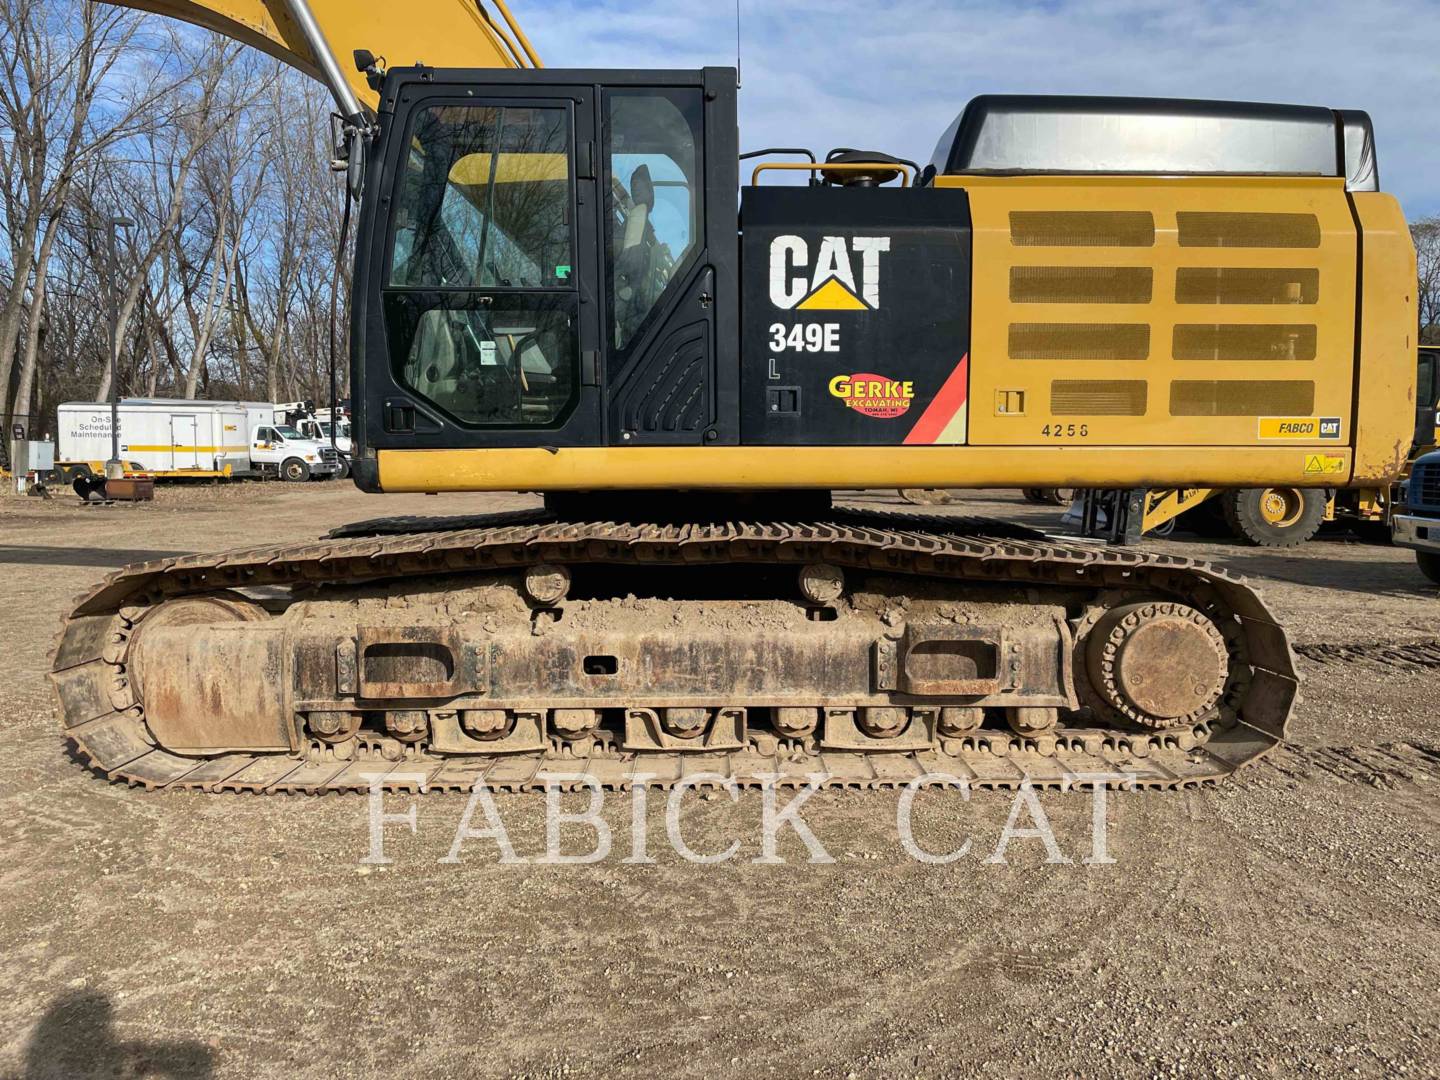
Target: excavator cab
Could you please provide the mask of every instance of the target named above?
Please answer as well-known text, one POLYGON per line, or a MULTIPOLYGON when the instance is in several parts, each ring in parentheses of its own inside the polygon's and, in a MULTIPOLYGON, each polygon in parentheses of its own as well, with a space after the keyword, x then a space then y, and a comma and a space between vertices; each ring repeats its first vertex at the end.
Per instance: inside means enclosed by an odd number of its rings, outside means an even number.
POLYGON ((375 137, 368 147, 358 236, 353 371, 357 428, 367 452, 356 458, 361 486, 378 488, 375 450, 605 446, 641 439, 664 443, 734 442, 738 435, 719 405, 735 391, 738 302, 735 201, 738 179, 735 75, 728 68, 678 72, 438 70, 417 67, 390 70, 382 86, 375 137))

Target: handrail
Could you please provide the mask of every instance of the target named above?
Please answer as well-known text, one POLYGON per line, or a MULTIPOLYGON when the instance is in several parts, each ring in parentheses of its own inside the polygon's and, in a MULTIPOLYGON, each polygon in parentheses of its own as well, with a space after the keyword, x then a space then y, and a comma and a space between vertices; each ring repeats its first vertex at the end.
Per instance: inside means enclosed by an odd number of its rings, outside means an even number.
POLYGON ((752 173, 751 186, 758 186, 760 173, 768 170, 783 171, 801 170, 811 172, 843 171, 854 172, 875 172, 883 170, 895 170, 901 173, 903 187, 910 186, 913 171, 909 165, 897 162, 877 162, 830 163, 778 162, 764 163, 757 165, 752 173))

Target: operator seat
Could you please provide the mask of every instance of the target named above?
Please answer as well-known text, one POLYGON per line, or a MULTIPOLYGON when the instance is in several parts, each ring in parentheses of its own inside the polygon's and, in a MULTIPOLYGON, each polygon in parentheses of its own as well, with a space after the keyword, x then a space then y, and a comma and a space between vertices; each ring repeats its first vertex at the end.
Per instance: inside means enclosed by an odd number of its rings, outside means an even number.
POLYGON ((403 373, 405 383, 422 396, 452 407, 457 404, 455 399, 459 389, 460 368, 452 326, 452 313, 443 309, 433 309, 424 313, 418 323, 410 354, 407 358, 403 373))
POLYGON ((622 280, 622 297, 630 300, 649 269, 651 245, 650 215, 655 201, 654 185, 647 165, 641 164, 632 173, 629 186, 632 206, 626 218, 617 257, 617 271, 622 280))

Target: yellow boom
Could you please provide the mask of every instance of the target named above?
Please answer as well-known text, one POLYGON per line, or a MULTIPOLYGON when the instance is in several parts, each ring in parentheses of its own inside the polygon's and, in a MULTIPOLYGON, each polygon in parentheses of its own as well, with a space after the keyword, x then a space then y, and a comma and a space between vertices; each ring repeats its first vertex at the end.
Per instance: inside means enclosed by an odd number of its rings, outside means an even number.
POLYGON ((358 101, 374 109, 378 98, 351 62, 352 50, 365 48, 396 66, 420 62, 437 67, 541 67, 541 62, 503 0, 359 0, 313 0, 299 5, 288 0, 122 0, 106 0, 120 6, 169 16, 206 28, 259 49, 316 78, 326 82, 325 61, 312 46, 301 21, 307 9, 337 62, 339 71, 358 101))

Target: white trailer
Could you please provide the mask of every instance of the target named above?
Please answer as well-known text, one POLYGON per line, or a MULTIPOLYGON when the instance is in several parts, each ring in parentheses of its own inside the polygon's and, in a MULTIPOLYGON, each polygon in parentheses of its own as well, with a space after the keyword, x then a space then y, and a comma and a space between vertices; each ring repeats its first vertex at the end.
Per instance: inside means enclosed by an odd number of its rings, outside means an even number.
MULTIPOLYGON (((118 406, 120 459, 160 476, 189 477, 221 477, 252 474, 249 434, 259 422, 246 403, 170 399, 122 399, 118 406)), ((88 466, 91 471, 103 475, 105 462, 112 456, 111 412, 109 403, 67 402, 58 407, 56 459, 58 466, 88 466)))

